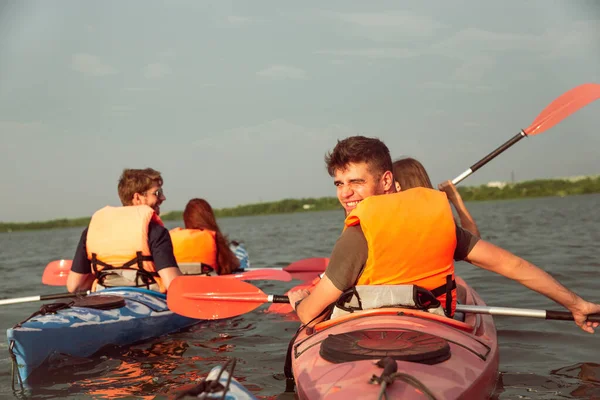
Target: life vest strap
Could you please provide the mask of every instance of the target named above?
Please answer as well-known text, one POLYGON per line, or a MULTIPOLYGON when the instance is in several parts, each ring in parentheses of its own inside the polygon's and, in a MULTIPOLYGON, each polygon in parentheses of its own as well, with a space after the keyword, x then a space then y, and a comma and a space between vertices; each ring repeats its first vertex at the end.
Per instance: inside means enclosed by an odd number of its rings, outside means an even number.
POLYGON ((106 270, 131 269, 137 269, 146 273, 154 277, 158 277, 159 276, 157 272, 146 271, 143 267, 143 262, 148 261, 153 262, 153 256, 143 256, 141 252, 137 252, 135 257, 118 267, 110 264, 105 263, 102 261, 97 259, 97 254, 92 252, 91 266, 93 271, 95 275, 98 275, 101 271, 106 270), (98 270, 97 265, 104 267, 102 270, 98 270), (128 268, 136 264, 138 268, 128 268))
POLYGON ((451 317, 453 316, 452 309, 452 291, 457 287, 456 282, 452 277, 450 274, 446 276, 446 282, 445 284, 434 289, 429 291, 437 298, 445 294, 446 296, 445 304, 444 309, 446 316, 451 317))
POLYGON ((152 256, 144 256, 141 251, 136 252, 136 256, 119 267, 114 266, 97 259, 97 254, 92 252, 91 265, 92 269, 98 283, 103 286, 108 287, 104 282, 107 277, 111 275, 120 275, 115 271, 132 270, 136 271, 135 283, 135 287, 144 287, 149 289, 151 285, 157 283, 155 277, 159 276, 158 272, 153 272, 143 269, 143 261, 153 261, 152 256), (100 270, 98 268, 98 266, 104 267, 100 270), (135 265, 138 268, 130 268, 135 265))
POLYGON ((452 275, 447 275, 446 279, 446 283, 434 289, 430 290, 430 291, 436 298, 442 296, 442 295, 451 293, 452 290, 456 289, 456 281, 452 279, 452 275))

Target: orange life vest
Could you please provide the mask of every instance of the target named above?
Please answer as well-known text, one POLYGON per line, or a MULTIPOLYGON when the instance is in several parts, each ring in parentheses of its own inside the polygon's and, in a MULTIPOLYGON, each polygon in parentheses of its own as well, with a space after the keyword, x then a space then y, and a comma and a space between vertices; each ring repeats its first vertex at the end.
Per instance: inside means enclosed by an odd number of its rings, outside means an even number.
POLYGON ((171 239, 173 244, 174 255, 178 264, 183 272, 186 268, 186 264, 197 264, 205 264, 209 266, 219 274, 217 259, 216 232, 211 230, 206 229, 202 230, 198 229, 183 229, 178 227, 170 230, 171 239))
POLYGON ((93 272, 97 276, 92 289, 99 285, 104 285, 104 281, 112 275, 120 275, 126 270, 136 270, 134 282, 131 286, 145 287, 160 290, 163 294, 166 290, 155 268, 148 242, 149 223, 153 221, 163 226, 162 222, 153 209, 145 205, 135 206, 113 207, 107 206, 96 212, 92 217, 88 228, 86 246, 88 258, 91 262, 93 272))
POLYGON ((431 291, 441 303, 448 316, 453 315, 456 305, 456 295, 453 258, 456 245, 455 224, 450 206, 445 194, 435 190, 423 188, 415 188, 397 193, 370 197, 360 202, 345 220, 346 227, 360 224, 368 244, 368 258, 356 285, 395 285, 408 284, 417 285, 431 291))

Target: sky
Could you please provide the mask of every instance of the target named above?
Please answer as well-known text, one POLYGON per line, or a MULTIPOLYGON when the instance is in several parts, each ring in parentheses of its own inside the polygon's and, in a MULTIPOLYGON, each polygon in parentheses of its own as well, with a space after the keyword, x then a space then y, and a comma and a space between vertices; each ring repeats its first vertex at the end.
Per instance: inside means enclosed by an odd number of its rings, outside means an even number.
MULTIPOLYGON (((3 0, 0 7, 0 222, 20 222, 89 216, 104 205, 119 205, 117 182, 123 168, 155 168, 163 174, 166 198, 161 211, 182 210, 189 198, 204 197, 216 208, 288 198, 335 196, 333 183, 322 160, 339 139, 358 134, 383 139, 394 158, 413 156, 423 163, 436 183, 453 178, 528 125, 555 97, 580 84, 600 81, 600 3, 596 0, 426 1, 249 1, 143 0, 88 2, 75 1, 3 0)), ((465 180, 461 185, 477 185, 492 181, 524 180, 600 173, 600 100, 585 107, 545 133, 526 138, 465 180)))

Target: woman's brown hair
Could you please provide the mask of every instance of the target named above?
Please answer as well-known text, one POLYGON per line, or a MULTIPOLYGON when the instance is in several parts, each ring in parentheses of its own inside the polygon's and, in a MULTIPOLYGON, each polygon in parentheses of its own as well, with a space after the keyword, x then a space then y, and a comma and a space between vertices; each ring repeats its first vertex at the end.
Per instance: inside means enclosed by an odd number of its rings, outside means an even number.
POLYGON ((400 190, 406 190, 417 187, 423 187, 433 189, 430 179, 423 165, 418 161, 412 158, 402 158, 404 159, 399 159, 393 162, 393 171, 394 179, 400 184, 400 190))
POLYGON ((218 273, 221 275, 229 274, 239 268, 240 264, 238 259, 229 247, 227 237, 222 234, 217 224, 213 210, 209 203, 203 199, 195 198, 188 202, 183 213, 183 218, 186 229, 208 229, 216 232, 216 238, 218 273))

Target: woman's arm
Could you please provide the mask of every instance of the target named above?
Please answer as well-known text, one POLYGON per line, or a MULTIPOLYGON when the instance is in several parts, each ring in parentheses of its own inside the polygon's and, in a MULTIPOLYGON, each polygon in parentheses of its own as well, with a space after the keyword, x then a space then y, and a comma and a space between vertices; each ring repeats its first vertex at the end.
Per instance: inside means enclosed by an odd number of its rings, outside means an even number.
POLYGON ((470 214, 465 205, 460 194, 453 183, 449 180, 438 185, 438 189, 446 193, 449 200, 456 210, 459 216, 460 221, 463 228, 469 231, 478 237, 481 237, 478 227, 473 218, 470 214))

